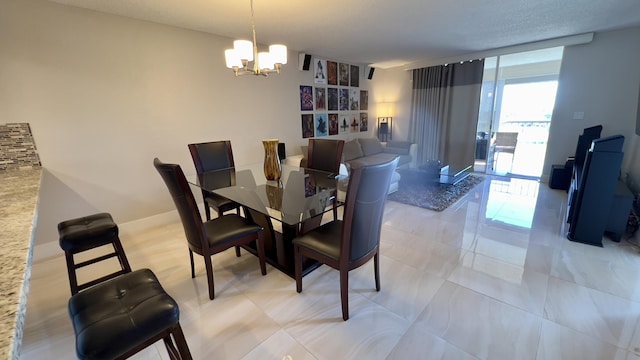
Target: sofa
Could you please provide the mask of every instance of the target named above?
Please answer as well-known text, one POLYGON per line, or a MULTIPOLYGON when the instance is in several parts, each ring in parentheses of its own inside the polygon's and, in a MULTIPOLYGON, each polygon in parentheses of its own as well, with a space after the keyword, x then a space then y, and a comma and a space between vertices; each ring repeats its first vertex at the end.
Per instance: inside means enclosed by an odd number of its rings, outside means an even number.
MULTIPOLYGON (((348 176, 351 162, 356 160, 365 164, 376 164, 388 161, 397 156, 399 157, 398 168, 416 168, 416 154, 417 148, 416 144, 406 141, 389 141, 385 143, 380 142, 376 137, 371 138, 358 138, 345 142, 343 153, 343 161, 340 168, 340 176, 348 176)), ((398 190, 400 175, 396 171, 392 177, 389 192, 392 193, 398 190)))
POLYGON ((389 141, 385 143, 380 142, 377 138, 356 138, 345 143, 343 151, 343 162, 346 166, 350 162, 356 159, 367 164, 375 164, 388 161, 396 156, 400 157, 398 165, 399 168, 407 167, 416 168, 416 144, 406 141, 389 141))
MULTIPOLYGON (((380 142, 376 137, 370 138, 357 138, 345 142, 342 157, 342 162, 340 166, 339 176, 344 178, 348 177, 351 162, 357 160, 366 164, 375 164, 385 162, 399 156, 398 168, 416 168, 417 145, 408 141, 389 141, 385 143, 380 142)), ((304 166, 306 163, 306 156, 308 152, 307 146, 301 146, 302 155, 289 157, 286 159, 286 163, 295 166, 304 166)), ((389 193, 397 192, 400 179, 400 174, 396 172, 392 176, 389 193)), ((343 200, 344 196, 343 189, 339 189, 338 197, 343 200)))

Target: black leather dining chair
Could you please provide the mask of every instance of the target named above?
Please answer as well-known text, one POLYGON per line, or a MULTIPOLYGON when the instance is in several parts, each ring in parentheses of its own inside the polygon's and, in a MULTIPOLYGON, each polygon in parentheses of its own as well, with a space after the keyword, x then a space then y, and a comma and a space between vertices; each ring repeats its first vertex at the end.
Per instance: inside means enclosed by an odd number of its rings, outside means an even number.
POLYGON ((308 141, 307 168, 338 174, 341 162, 342 162, 342 155, 345 142, 342 140, 316 139, 309 139, 308 141))
POLYGON ((262 275, 266 275, 266 269, 263 236, 263 228, 248 219, 236 214, 226 214, 214 219, 203 222, 196 202, 180 165, 163 163, 156 157, 153 162, 155 167, 166 184, 180 216, 187 240, 189 250, 192 278, 195 278, 195 272, 193 252, 203 256, 207 275, 210 299, 214 299, 214 288, 212 256, 229 248, 245 245, 255 242, 257 250, 262 275))
POLYGON ((391 177, 396 168, 399 161, 397 157, 385 163, 374 165, 365 165, 355 160, 352 164, 352 170, 349 180, 345 201, 343 219, 327 223, 293 240, 295 265, 296 290, 299 294, 302 290, 302 266, 303 258, 311 258, 338 270, 340 274, 340 288, 343 318, 346 322, 349 318, 348 295, 348 281, 349 271, 361 266, 373 258, 376 290, 380 291, 379 266, 379 246, 383 212, 391 177))
MULTIPOLYGON (((337 176, 339 172, 345 142, 342 140, 316 139, 309 139, 308 141, 306 161, 301 164, 302 167, 332 173, 337 176)), ((300 225, 300 232, 304 233, 320 225, 322 217, 318 217, 307 220, 300 225)), ((334 221, 338 219, 337 212, 337 189, 334 194, 333 207, 333 213, 334 221)))
MULTIPOLYGON (((235 167, 231 143, 229 140, 187 144, 198 176, 201 177, 204 173, 215 172, 218 179, 214 187, 218 188, 235 185, 235 167)), ((210 208, 217 212, 221 217, 224 212, 234 210, 239 214, 240 205, 226 198, 208 191, 202 190, 202 194, 205 205, 205 212, 206 220, 211 220, 210 208)))

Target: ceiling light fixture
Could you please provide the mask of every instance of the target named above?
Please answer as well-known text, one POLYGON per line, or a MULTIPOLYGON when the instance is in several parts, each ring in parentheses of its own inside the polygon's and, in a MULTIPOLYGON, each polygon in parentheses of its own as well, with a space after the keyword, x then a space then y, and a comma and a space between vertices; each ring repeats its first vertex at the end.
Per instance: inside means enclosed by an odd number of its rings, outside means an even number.
POLYGON ((268 76, 269 73, 274 72, 279 73, 282 65, 287 63, 287 49, 286 45, 276 44, 269 46, 269 52, 262 52, 258 53, 254 20, 254 15, 253 0, 250 1, 251 9, 251 24, 252 28, 253 42, 246 40, 234 40, 234 48, 225 50, 226 66, 234 71, 235 76, 251 74, 256 75, 268 76), (253 66, 249 65, 253 60, 253 66))

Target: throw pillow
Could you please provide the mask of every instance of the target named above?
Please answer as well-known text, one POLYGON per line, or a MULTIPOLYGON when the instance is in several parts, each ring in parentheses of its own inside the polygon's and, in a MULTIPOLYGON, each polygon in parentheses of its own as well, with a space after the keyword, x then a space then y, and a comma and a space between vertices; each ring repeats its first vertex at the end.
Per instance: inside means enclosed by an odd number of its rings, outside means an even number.
POLYGON ((383 152, 383 148, 381 143, 380 142, 377 138, 359 138, 360 145, 361 145, 364 156, 368 156, 379 153, 383 152))
POLYGON ((357 139, 356 139, 346 142, 345 143, 343 149, 343 162, 352 160, 363 156, 363 153, 360 144, 357 139))

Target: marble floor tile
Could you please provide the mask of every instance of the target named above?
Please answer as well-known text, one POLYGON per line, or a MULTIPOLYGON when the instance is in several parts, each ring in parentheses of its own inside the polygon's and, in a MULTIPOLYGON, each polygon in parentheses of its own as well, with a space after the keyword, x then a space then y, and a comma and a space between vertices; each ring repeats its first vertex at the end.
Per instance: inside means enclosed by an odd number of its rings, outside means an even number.
POLYGON ((452 359, 461 360, 474 360, 478 358, 458 348, 441 338, 432 334, 426 329, 419 325, 413 325, 405 334, 387 358, 387 360, 423 359, 442 360, 452 359))
MULTIPOLYGON (((150 268, 155 272, 166 291, 174 297, 181 308, 181 323, 194 359, 506 359, 595 359, 640 360, 640 249, 637 240, 615 243, 604 237, 602 248, 571 242, 566 239, 566 192, 529 180, 489 177, 444 212, 435 212, 390 201, 385 206, 380 244, 381 292, 375 290, 372 261, 350 272, 349 291, 350 321, 342 321, 338 272, 324 265, 304 277, 302 294, 296 292, 294 279, 267 265, 267 275, 262 277, 256 257, 244 251, 239 259, 232 249, 213 256, 216 299, 210 301, 202 256, 195 255, 196 277, 191 279, 188 253, 182 225, 176 221, 149 230, 120 234, 132 268, 150 268)), ((21 359, 75 359, 75 341, 66 306, 70 293, 62 251, 54 257, 39 258, 33 263, 21 359)), ((135 355, 132 359, 169 359, 161 341, 135 355)), ((101 265, 81 275, 90 278, 108 269, 101 265)))
POLYGON ((413 326, 423 328, 468 353, 482 359, 535 359, 535 355, 539 341, 542 318, 450 282, 446 282, 439 290, 429 304, 415 322, 413 326))
POLYGON ((245 360, 282 359, 301 360, 315 360, 316 358, 310 353, 284 330, 280 330, 273 335, 251 351, 251 352, 241 359, 245 360))
POLYGON ((630 342, 640 318, 640 303, 635 302, 570 282, 551 277, 549 281, 547 297, 543 316, 547 319, 577 331, 625 349, 629 346, 630 342))
POLYGON ((619 360, 627 359, 627 351, 601 340, 581 333, 566 327, 544 319, 542 327, 542 332, 540 342, 537 353, 537 360, 575 359, 588 360, 600 360, 604 359, 619 360))
MULTIPOLYGON (((598 257, 595 253, 589 252, 567 250, 563 250, 555 254, 551 275, 555 277, 631 300, 640 301, 640 272, 637 271, 637 264, 630 263, 623 255, 616 259, 609 259, 605 257, 598 257)), ((620 246, 619 249, 627 249, 620 246)))
POLYGON ((380 278, 381 288, 380 292, 375 291, 374 269, 372 261, 357 269, 351 271, 349 283, 350 291, 358 293, 402 317, 411 321, 415 320, 430 301, 444 281, 444 280, 428 272, 419 270, 388 257, 380 256, 380 278))
POLYGON ((465 256, 460 264, 449 277, 448 280, 459 285, 542 317, 544 308, 548 281, 548 275, 528 270, 524 267, 502 262, 480 254, 469 252, 465 256))
POLYGON ((413 234, 405 234, 402 238, 395 239, 393 245, 386 250, 384 255, 393 259, 420 270, 425 271, 440 277, 446 279, 461 260, 467 250, 457 247, 442 243, 427 236, 421 236, 413 234))

